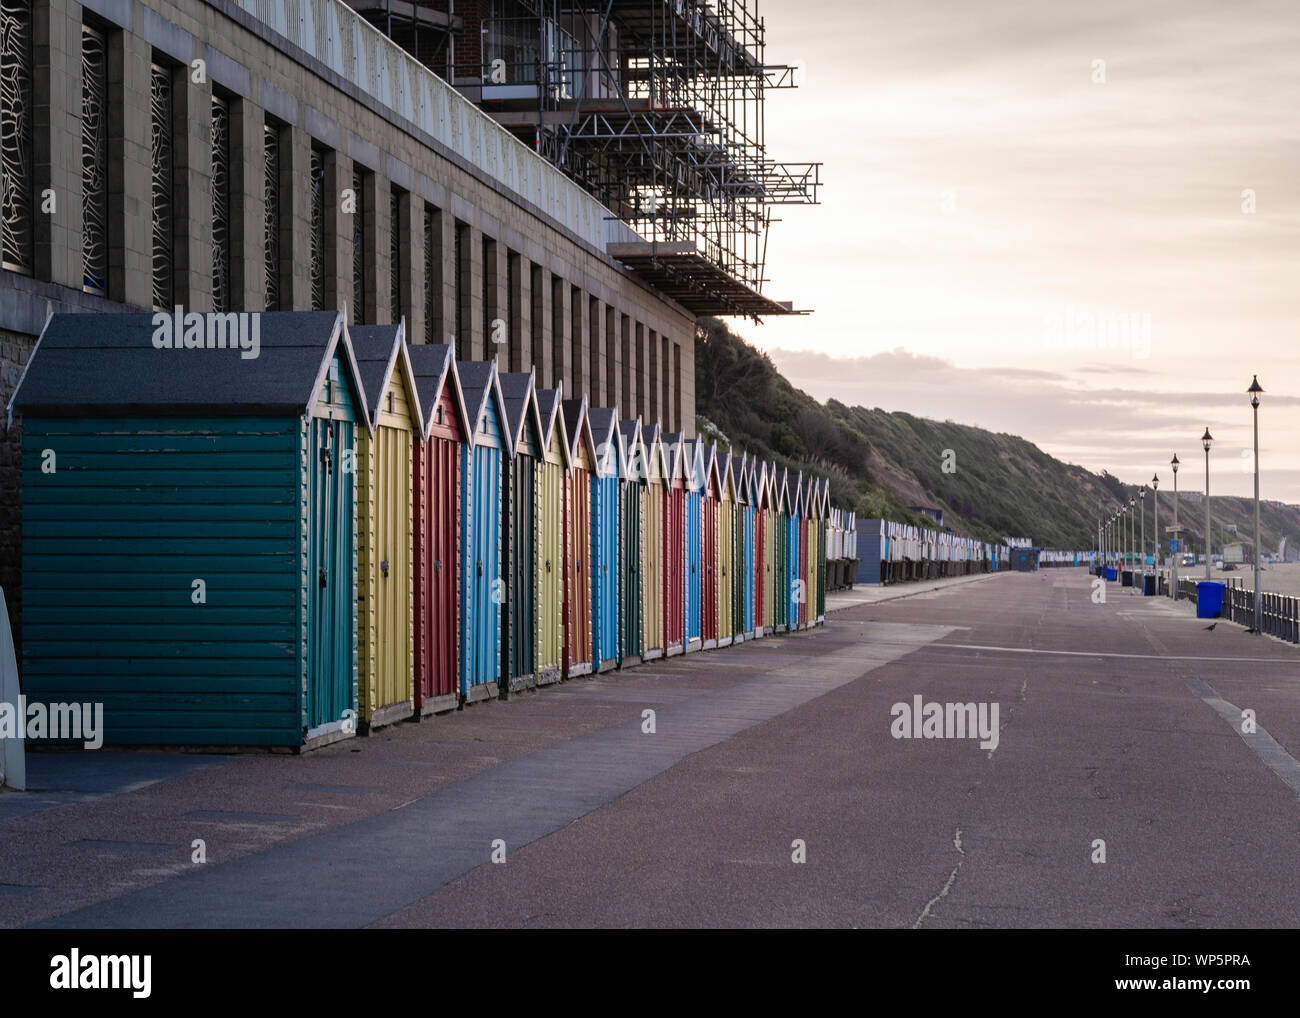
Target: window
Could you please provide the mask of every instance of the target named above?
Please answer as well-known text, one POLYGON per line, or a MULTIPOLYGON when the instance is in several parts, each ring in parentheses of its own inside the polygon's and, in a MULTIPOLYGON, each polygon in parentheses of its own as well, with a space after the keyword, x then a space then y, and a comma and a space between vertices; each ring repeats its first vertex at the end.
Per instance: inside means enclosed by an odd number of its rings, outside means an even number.
POLYGON ((401 320, 402 314, 401 287, 402 280, 401 235, 401 189, 391 188, 390 195, 389 267, 390 271, 390 321, 395 325, 401 320))
POLYGON ((107 40, 105 34, 88 25, 82 27, 82 220, 83 290, 106 296, 108 289, 108 114, 107 91, 107 40))
POLYGON ((265 306, 268 311, 280 310, 280 276, 281 210, 280 157, 281 135, 279 127, 268 122, 264 127, 264 278, 265 306))
POLYGON ((310 153, 310 266, 311 308, 316 311, 324 310, 326 306, 325 284, 326 280, 326 207, 325 192, 326 188, 325 171, 326 153, 317 146, 312 146, 310 153))
POLYGON ((33 270, 34 191, 33 132, 34 103, 33 96, 33 21, 31 0, 0 0, 0 261, 5 269, 30 274, 33 270))
POLYGON ((213 95, 211 105, 211 130, 210 134, 211 156, 212 242, 212 285, 213 307, 216 312, 231 311, 234 301, 231 272, 232 205, 230 153, 230 104, 224 97, 213 95))
POLYGON ((434 343, 438 341, 438 325, 435 298, 435 283, 437 279, 435 275, 435 214, 432 208, 426 205, 424 211, 423 235, 424 277, 425 343, 434 343))
POLYGON ((354 307, 353 320, 358 323, 363 322, 366 316, 366 272, 367 268, 366 247, 366 223, 365 190, 368 175, 360 171, 354 171, 353 178, 354 205, 353 220, 353 295, 354 307))
POLYGON ((470 312, 470 249, 469 226, 457 220, 455 225, 454 238, 454 262, 455 284, 454 288, 455 332, 454 342, 456 359, 467 360, 471 358, 469 341, 471 333, 469 316, 470 312))
POLYGON ((151 66, 151 146, 152 166, 151 211, 153 303, 155 308, 168 309, 173 305, 175 292, 174 241, 174 113, 172 71, 154 62, 151 66))

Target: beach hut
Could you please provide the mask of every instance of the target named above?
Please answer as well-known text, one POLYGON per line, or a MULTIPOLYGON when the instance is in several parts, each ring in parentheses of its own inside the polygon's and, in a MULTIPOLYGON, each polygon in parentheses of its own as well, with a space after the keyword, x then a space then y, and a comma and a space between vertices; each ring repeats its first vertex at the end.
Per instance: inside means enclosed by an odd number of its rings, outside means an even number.
POLYGON ((829 479, 823 479, 820 486, 821 496, 817 532, 818 543, 815 553, 817 566, 816 577, 816 593, 815 606, 817 624, 825 624, 827 581, 828 541, 828 531, 831 508, 829 486, 829 479))
POLYGON ((565 630, 564 671, 567 678, 592 673, 594 638, 593 634, 592 499, 591 492, 596 466, 596 452, 587 414, 586 396, 576 399, 562 401, 562 415, 570 452, 565 495, 565 630))
POLYGON ((592 597, 593 613, 593 660, 597 673, 617 666, 619 650, 620 590, 620 493, 624 464, 617 409, 588 408, 587 416, 596 450, 596 462, 591 484, 592 597))
POLYGON ((358 428, 358 496, 359 728, 361 732, 410 717, 414 710, 413 447, 423 436, 423 416, 405 342, 404 320, 396 325, 353 326, 347 329, 367 401, 366 428, 358 428))
POLYGON ((537 477, 545 446, 535 392, 535 374, 531 371, 526 373, 500 373, 499 380, 505 415, 510 434, 511 455, 503 472, 503 514, 506 520, 503 530, 503 567, 508 580, 505 588, 506 602, 503 608, 501 695, 508 698, 510 692, 535 686, 535 656, 537 633, 537 477))
POLYGON ((683 598, 684 634, 684 651, 688 653, 702 648, 702 615, 704 504, 707 493, 708 478, 703 443, 696 441, 682 441, 682 462, 685 473, 683 598))
POLYGON ((685 646, 686 541, 687 489, 685 461, 685 447, 680 433, 668 433, 661 436, 661 449, 665 472, 664 550, 665 560, 663 603, 666 655, 670 656, 683 653, 685 646))
POLYGON ((772 551, 770 517, 770 476, 768 463, 754 459, 751 474, 752 479, 754 532, 754 635, 760 637, 771 632, 772 551))
POLYGON ((619 656, 620 666, 631 666, 641 662, 643 654, 644 620, 642 595, 644 530, 646 493, 645 464, 641 420, 637 419, 619 422, 620 443, 623 460, 619 487, 620 517, 620 591, 619 656))
POLYGON ((471 426, 462 461, 462 503, 460 516, 461 560, 460 696, 462 704, 498 695, 502 673, 502 607, 507 597, 507 578, 503 577, 503 473, 512 456, 510 427, 505 415, 496 361, 456 362, 471 426))
POLYGON ((716 527, 716 556, 715 585, 717 593, 716 621, 718 646, 728 646, 733 642, 736 634, 734 609, 736 601, 734 587, 736 572, 735 537, 735 520, 736 492, 733 465, 734 459, 730 451, 723 452, 715 449, 715 471, 717 478, 716 527))
POLYGON ((719 566, 718 543, 718 509, 721 496, 718 480, 718 456, 716 443, 702 445, 704 476, 702 491, 701 586, 701 649, 717 648, 718 643, 718 578, 719 566))
POLYGON ((737 614, 737 631, 744 639, 752 639, 756 631, 755 600, 756 559, 755 554, 756 542, 756 510, 755 477, 756 459, 744 453, 741 458, 739 491, 741 495, 738 512, 738 535, 737 546, 739 563, 737 588, 739 600, 739 608, 737 614))
POLYGON ((22 418, 22 680, 27 703, 102 703, 104 742, 111 744, 316 746, 354 734, 357 704, 356 432, 365 426, 366 400, 340 313, 263 313, 232 322, 226 315, 60 314, 48 318, 8 407, 22 418))
POLYGON ((458 701, 460 546, 461 457, 464 442, 471 431, 451 345, 417 343, 407 348, 423 417, 423 437, 414 450, 414 612, 415 622, 413 695, 416 714, 420 717, 456 708, 458 701))
POLYGON ((642 429, 642 448, 644 452, 644 504, 641 595, 643 628, 643 660, 651 660, 664 656, 666 651, 665 605, 666 549, 666 515, 668 508, 667 471, 660 434, 660 427, 658 423, 642 429))
POLYGON ((806 532, 804 521, 804 479, 800 471, 789 488, 789 515, 787 523, 787 539, 789 546, 787 569, 786 597, 789 602, 787 613, 787 628, 792 631, 801 628, 805 622, 806 586, 803 570, 804 562, 803 545, 806 532))
POLYGON ((774 525, 773 532, 774 555, 773 560, 773 581, 774 628, 776 632, 785 632, 789 627, 790 585, 790 549, 789 530, 790 510, 789 469, 782 469, 773 486, 774 525))
POLYGON ((564 418, 561 412, 562 390, 558 385, 556 389, 536 391, 536 402, 542 429, 542 455, 538 467, 536 510, 536 555, 535 572, 537 580, 536 643, 534 666, 537 684, 548 684, 559 680, 563 675, 565 624, 565 576, 567 553, 565 530, 566 487, 571 455, 564 418))

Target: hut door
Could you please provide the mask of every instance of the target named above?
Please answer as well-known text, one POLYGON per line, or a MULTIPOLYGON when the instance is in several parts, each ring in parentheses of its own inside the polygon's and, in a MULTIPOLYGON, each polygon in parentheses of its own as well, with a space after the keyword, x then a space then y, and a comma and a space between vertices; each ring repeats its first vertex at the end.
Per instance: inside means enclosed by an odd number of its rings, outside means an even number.
POLYGON ((512 463, 510 556, 512 561, 510 599, 510 646, 511 654, 509 678, 534 674, 534 644, 536 632, 534 566, 536 555, 534 528, 536 509, 536 460, 521 453, 512 463))
POLYGON ((353 707, 352 676, 355 596, 352 560, 353 524, 350 479, 356 475, 344 471, 343 453, 352 451, 352 426, 349 422, 315 419, 311 423, 311 453, 308 465, 309 486, 308 525, 308 607, 307 728, 312 729, 343 718, 343 712, 353 707))
POLYGON ((622 485, 622 498, 621 557, 624 576, 620 605, 624 616, 620 632, 622 646, 620 657, 627 657, 641 654, 641 569, 641 486, 634 482, 622 485))

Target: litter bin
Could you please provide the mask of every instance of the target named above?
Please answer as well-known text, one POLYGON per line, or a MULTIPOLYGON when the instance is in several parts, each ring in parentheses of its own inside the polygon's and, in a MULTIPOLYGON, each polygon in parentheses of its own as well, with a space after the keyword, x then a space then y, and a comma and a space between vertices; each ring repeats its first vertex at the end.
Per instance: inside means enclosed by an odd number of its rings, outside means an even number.
POLYGON ((1153 596, 1157 593, 1156 586, 1156 577, 1153 575, 1144 575, 1144 596, 1153 596))
POLYGON ((1113 567, 1106 567, 1105 573, 1107 581, 1115 581, 1117 577, 1117 570, 1113 567))
POLYGON ((1214 618, 1220 615, 1222 611, 1225 586, 1222 582, 1208 581, 1199 581, 1197 585, 1197 618, 1214 618))
POLYGON ((1134 584, 1134 573, 1130 570, 1124 570, 1122 574, 1122 587, 1132 587, 1134 584))

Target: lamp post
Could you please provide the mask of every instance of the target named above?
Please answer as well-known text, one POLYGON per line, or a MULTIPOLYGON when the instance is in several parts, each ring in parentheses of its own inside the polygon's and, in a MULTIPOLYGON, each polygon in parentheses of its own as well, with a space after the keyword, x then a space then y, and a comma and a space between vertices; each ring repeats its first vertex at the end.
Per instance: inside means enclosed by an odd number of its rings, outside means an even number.
POLYGON ((1140 529, 1139 560, 1143 567, 1142 572, 1143 577, 1145 577, 1145 526, 1144 503, 1146 488, 1144 484, 1139 490, 1139 509, 1140 529))
POLYGON ((1158 475, 1153 474, 1151 485, 1153 493, 1153 542, 1154 546, 1153 565, 1153 571, 1156 578, 1156 591, 1158 595, 1159 577, 1160 543, 1158 521, 1158 486, 1159 482, 1158 475))
POLYGON ((1252 383, 1247 391, 1250 395, 1253 414, 1254 436, 1254 606, 1254 629, 1256 634, 1260 633, 1262 618, 1260 504, 1260 481, 1258 419, 1258 410, 1262 388, 1258 383, 1257 376, 1253 376, 1252 383))
POLYGON ((1180 461, 1175 453, 1170 462, 1174 480, 1174 504, 1173 508, 1174 518, 1173 531, 1175 539, 1179 541, 1179 552, 1171 555, 1171 580, 1172 596, 1174 600, 1178 600, 1178 569, 1182 551, 1181 532, 1178 526, 1178 500, 1177 477, 1180 461))
POLYGON ((1135 529, 1133 512, 1136 502, 1135 498, 1131 495, 1128 502, 1126 519, 1127 525, 1127 542, 1126 553, 1130 578, 1130 587, 1132 587, 1135 581, 1133 566, 1133 550, 1135 529))
POLYGON ((1205 527, 1206 557, 1206 581, 1210 581, 1212 576, 1211 541, 1210 535, 1211 523, 1209 487, 1209 453, 1213 439, 1207 427, 1201 441, 1205 452, 1205 469, 1206 473, 1205 488, 1205 527))

